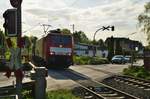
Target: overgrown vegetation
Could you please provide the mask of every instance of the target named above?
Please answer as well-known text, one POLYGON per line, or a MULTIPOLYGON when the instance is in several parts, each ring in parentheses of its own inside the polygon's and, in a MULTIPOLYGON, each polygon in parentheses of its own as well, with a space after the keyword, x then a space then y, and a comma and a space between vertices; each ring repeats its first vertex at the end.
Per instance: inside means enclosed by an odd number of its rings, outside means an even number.
POLYGON ((24 90, 22 93, 23 99, 33 99, 33 96, 31 91, 24 90))
POLYGON ((144 7, 144 12, 139 15, 138 18, 139 23, 141 30, 142 31, 147 34, 148 39, 147 37, 147 39, 150 46, 150 2, 147 2, 144 7))
POLYGON ((150 72, 147 70, 142 66, 131 66, 129 67, 124 69, 123 72, 124 75, 128 75, 131 76, 145 79, 150 80, 150 72))
POLYGON ((93 65, 104 64, 110 63, 109 62, 106 58, 96 57, 82 56, 74 56, 74 63, 78 65, 91 65, 89 64, 93 65))
MULTIPOLYGON (((78 97, 71 93, 73 92, 70 90, 61 89, 59 90, 51 91, 47 92, 46 97, 46 99, 82 99, 78 97)), ((24 99, 33 99, 33 97, 31 93, 31 91, 24 91, 22 92, 23 98, 24 99)), ((13 99, 11 98, 3 98, 6 99, 13 99)))
POLYGON ((69 90, 59 89, 61 90, 51 91, 47 92, 47 95, 46 99, 80 99, 82 98, 77 97, 71 93, 73 92, 69 90))

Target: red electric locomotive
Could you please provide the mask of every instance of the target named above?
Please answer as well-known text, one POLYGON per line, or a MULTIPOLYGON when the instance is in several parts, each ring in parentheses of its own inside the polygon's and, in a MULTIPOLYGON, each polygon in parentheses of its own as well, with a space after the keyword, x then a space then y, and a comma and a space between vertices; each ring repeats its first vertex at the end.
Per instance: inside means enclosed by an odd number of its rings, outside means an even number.
POLYGON ((36 45, 35 54, 37 57, 42 59, 46 64, 49 69, 49 67, 61 69, 63 68, 67 68, 71 65, 73 65, 73 39, 72 35, 63 34, 58 30, 52 30, 48 35, 44 37, 37 41, 36 45))

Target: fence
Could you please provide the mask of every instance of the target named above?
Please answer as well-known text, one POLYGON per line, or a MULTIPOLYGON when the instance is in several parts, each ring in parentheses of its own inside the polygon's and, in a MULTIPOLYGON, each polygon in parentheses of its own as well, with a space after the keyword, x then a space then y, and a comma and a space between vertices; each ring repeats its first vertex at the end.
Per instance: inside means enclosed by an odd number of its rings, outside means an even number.
MULTIPOLYGON (((33 95, 34 99, 45 99, 46 93, 46 83, 47 69, 44 67, 38 67, 33 64, 30 61, 29 63, 31 67, 32 65, 32 70, 30 72, 31 81, 29 82, 23 83, 22 85, 22 89, 25 90, 29 90, 33 92, 31 92, 33 95)), ((16 89, 14 85, 10 85, 12 86, 8 86, 2 87, 0 89, 0 99, 6 99, 4 98, 11 99, 18 99, 17 95, 16 94, 16 89)))

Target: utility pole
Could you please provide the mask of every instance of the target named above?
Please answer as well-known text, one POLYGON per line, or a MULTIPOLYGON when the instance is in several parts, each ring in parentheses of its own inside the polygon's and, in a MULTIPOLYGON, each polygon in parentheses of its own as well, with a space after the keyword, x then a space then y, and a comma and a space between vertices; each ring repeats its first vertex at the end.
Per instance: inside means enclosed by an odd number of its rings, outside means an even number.
POLYGON ((114 38, 114 49, 113 47, 114 51, 114 55, 116 55, 116 40, 114 38))
POLYGON ((134 45, 132 40, 131 47, 131 66, 133 66, 134 60, 133 54, 134 50, 134 45))
POLYGON ((74 24, 70 25, 72 26, 72 31, 74 35, 75 25, 74 24))

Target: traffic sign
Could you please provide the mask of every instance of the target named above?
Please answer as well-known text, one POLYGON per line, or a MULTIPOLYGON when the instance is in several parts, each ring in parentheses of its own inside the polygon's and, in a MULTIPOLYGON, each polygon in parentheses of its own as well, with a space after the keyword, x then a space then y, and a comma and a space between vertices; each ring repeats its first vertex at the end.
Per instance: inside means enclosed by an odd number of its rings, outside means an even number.
POLYGON ((11 5, 16 8, 17 8, 21 6, 22 0, 10 0, 11 5))

